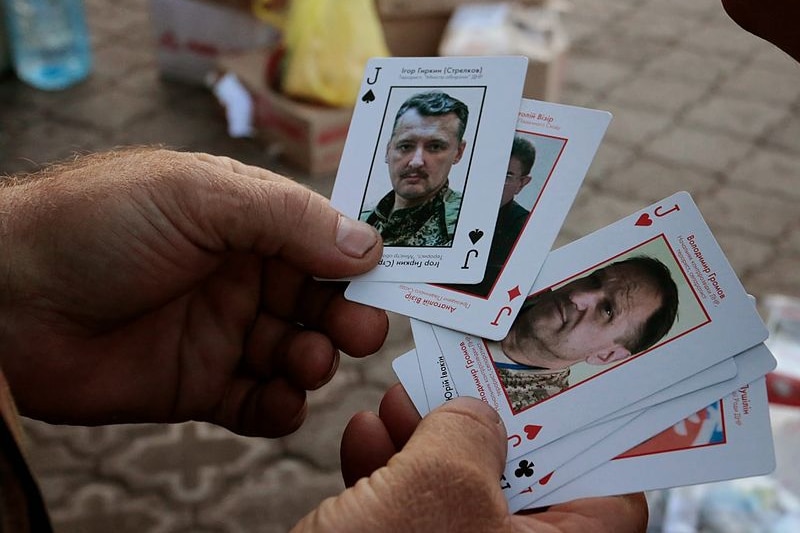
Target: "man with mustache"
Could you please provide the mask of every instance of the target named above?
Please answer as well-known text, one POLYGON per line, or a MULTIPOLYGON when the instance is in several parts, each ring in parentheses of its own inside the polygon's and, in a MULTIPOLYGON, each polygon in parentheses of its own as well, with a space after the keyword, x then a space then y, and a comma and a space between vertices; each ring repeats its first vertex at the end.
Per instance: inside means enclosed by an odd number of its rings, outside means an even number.
POLYGON ((566 389, 571 365, 583 362, 594 365, 604 365, 619 361, 650 348, 667 334, 676 319, 678 304, 678 290, 667 267, 655 258, 641 256, 615 262, 598 269, 587 276, 576 279, 554 290, 541 293, 525 304, 506 337, 494 348, 490 347, 495 366, 514 411, 520 411, 566 389))
POLYGON ((382 234, 384 246, 451 246, 461 205, 462 194, 449 188, 448 178, 451 167, 461 161, 467 142, 463 139, 468 117, 468 107, 462 102, 441 91, 430 91, 413 95, 401 105, 396 115, 391 136, 387 144, 385 157, 393 190, 386 194, 373 209, 361 213, 360 219, 375 227, 382 234))

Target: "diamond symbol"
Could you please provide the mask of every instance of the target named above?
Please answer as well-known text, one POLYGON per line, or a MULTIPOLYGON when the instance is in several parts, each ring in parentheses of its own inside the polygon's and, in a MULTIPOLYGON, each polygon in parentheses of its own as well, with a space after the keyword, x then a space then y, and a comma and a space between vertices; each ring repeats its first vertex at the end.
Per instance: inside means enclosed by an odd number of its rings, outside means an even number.
POLYGON ((521 296, 521 293, 518 285, 508 291, 509 301, 511 301, 520 296, 521 296))

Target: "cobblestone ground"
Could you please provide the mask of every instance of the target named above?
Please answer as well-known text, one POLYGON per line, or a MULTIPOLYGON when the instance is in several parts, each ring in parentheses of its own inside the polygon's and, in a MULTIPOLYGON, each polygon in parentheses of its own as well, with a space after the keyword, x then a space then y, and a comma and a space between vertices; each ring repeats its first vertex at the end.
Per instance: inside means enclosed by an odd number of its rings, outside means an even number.
MULTIPOLYGON (((573 43, 561 102, 610 110, 616 116, 557 242, 562 245, 676 191, 691 191, 746 288, 760 299, 771 292, 800 296, 800 211, 795 207, 800 197, 800 67, 771 46, 741 31, 727 18, 716 0, 575 0, 566 20, 573 43)), ((407 319, 393 315, 390 338, 378 355, 361 361, 344 358, 340 371, 328 386, 311 396, 309 422, 293 436, 273 441, 241 438, 207 424, 189 423, 174 426, 58 427, 28 421, 31 456, 59 532, 193 532, 284 531, 323 498, 339 491, 338 442, 345 423, 357 409, 376 409, 383 391, 394 380, 389 361, 412 346, 407 319)), ((90 80, 73 89, 53 95, 30 90, 8 75, 0 80, 0 173, 29 170, 78 150, 99 150, 126 144, 156 143, 226 155, 286 172, 325 194, 330 192, 331 178, 308 179, 272 160, 265 149, 256 142, 228 139, 219 106, 205 89, 159 80, 145 1, 87 0, 97 66, 90 80)))

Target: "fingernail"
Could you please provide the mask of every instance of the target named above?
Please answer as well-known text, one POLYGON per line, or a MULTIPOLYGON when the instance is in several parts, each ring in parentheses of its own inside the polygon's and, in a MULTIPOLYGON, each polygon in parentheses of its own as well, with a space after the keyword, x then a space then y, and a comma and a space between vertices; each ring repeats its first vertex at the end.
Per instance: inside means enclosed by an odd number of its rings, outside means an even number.
POLYGON ((337 248, 346 255, 357 258, 361 258, 375 246, 378 242, 378 233, 373 227, 365 223, 348 218, 340 214, 337 228, 336 241, 337 248))
POLYGON ((504 423, 503 422, 498 412, 494 409, 490 407, 490 411, 491 413, 489 415, 491 419, 494 423, 498 425, 502 425, 504 423))
POLYGON ((487 404, 483 404, 489 408, 489 411, 487 411, 487 414, 494 423, 500 430, 504 435, 507 435, 507 428, 506 428, 503 420, 498 411, 493 408, 487 404), (491 412, 491 414, 488 413, 491 412))
POLYGON ((482 403, 489 409, 485 411, 487 415, 492 421, 496 425, 503 428, 503 432, 505 433, 505 426, 503 421, 498 412, 493 408, 487 404, 483 402, 482 403))

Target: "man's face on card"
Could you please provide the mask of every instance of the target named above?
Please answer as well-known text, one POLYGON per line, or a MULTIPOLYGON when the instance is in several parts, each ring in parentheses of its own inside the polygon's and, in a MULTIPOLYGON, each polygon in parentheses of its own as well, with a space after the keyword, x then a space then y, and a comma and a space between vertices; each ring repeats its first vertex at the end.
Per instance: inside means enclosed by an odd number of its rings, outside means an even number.
POLYGON ((662 294, 638 266, 626 264, 612 264, 543 295, 530 307, 523 310, 514 322, 508 336, 500 343, 507 356, 518 363, 555 369, 564 368, 583 361, 593 364, 606 364, 631 356, 630 351, 625 347, 662 303, 662 294))
POLYGON ((523 174, 522 164, 517 157, 512 156, 509 161, 500 205, 502 207, 512 200, 531 180, 531 176, 523 174))
POLYGON ((396 195, 397 207, 409 207, 420 205, 433 197, 442 187, 448 178, 451 166, 461 160, 466 143, 458 140, 459 118, 453 113, 436 116, 423 116, 417 110, 412 108, 402 115, 397 122, 394 132, 387 146, 386 157, 391 182, 396 195))

